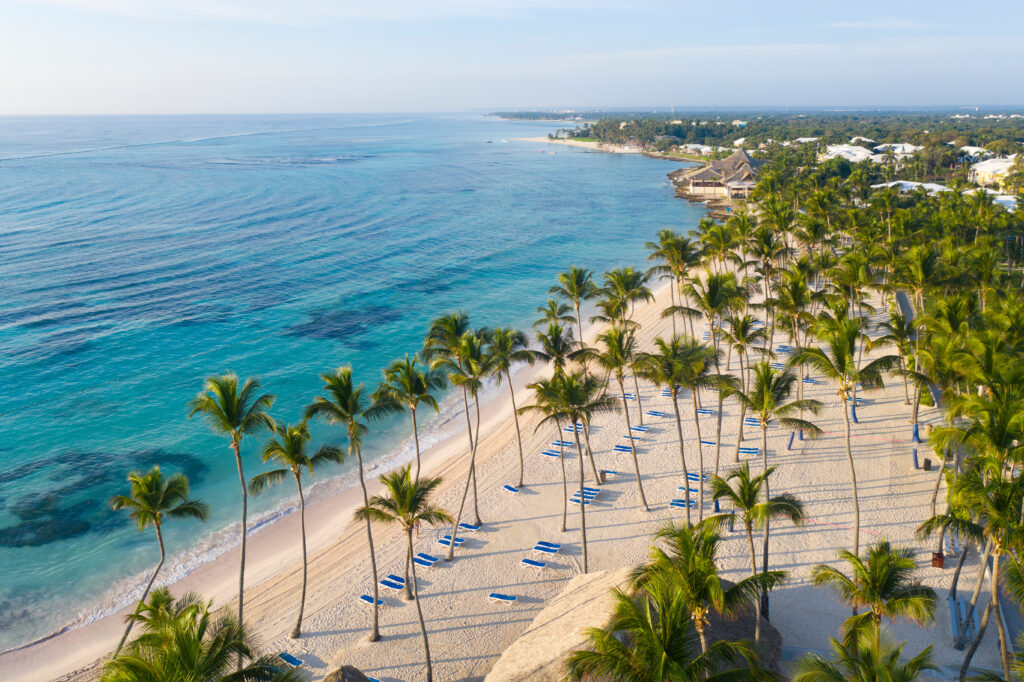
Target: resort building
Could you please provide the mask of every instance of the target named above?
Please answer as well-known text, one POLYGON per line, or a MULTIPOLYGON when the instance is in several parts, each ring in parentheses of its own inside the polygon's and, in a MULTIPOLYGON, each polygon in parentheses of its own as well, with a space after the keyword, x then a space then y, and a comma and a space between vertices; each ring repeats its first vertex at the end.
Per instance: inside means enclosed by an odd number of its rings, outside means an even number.
POLYGON ((765 162, 753 159, 744 149, 738 149, 727 158, 712 161, 702 168, 688 170, 676 182, 684 186, 690 195, 711 198, 746 198, 755 185, 757 169, 765 162))
POLYGON ((870 150, 860 146, 845 144, 831 145, 826 148, 825 152, 821 154, 821 160, 827 160, 835 158, 841 158, 853 163, 858 163, 870 159, 874 156, 870 150))
POLYGON ((1006 177, 1016 160, 1017 155, 1015 154, 1010 156, 982 161, 971 166, 968 172, 968 180, 975 182, 981 185, 1000 185, 1006 177))

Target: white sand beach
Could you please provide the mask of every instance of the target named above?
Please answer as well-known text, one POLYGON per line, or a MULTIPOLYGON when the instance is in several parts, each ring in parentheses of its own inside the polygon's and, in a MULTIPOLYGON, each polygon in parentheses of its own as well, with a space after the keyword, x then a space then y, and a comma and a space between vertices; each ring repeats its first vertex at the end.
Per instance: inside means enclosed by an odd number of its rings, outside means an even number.
MULTIPOLYGON (((557 435, 549 425, 537 431, 537 416, 522 418, 527 483, 517 496, 503 492, 502 485, 516 483, 518 460, 508 392, 486 407, 478 456, 479 506, 484 528, 470 535, 454 561, 419 570, 419 585, 437 680, 482 680, 501 653, 519 637, 546 603, 582 572, 578 507, 570 505, 566 533, 559 532, 563 503, 559 462, 539 455, 557 435), (539 575, 519 564, 539 539, 563 543, 563 549, 539 575), (519 597, 515 604, 494 604, 487 599, 492 590, 519 597)), ((318 679, 345 663, 383 681, 423 679, 422 646, 414 603, 382 591, 381 642, 367 643, 371 609, 355 598, 372 590, 364 526, 351 522, 359 488, 310 508, 310 580, 302 638, 288 639, 295 616, 301 572, 296 515, 290 516, 251 539, 245 612, 265 652, 287 651, 304 660, 309 679, 318 679)), ((775 427, 768 431, 768 462, 779 466, 772 480, 772 492, 791 492, 804 502, 810 520, 800 528, 778 522, 772 527, 771 568, 789 570, 787 583, 772 594, 770 620, 783 636, 783 661, 810 651, 825 651, 849 612, 829 590, 811 586, 809 576, 814 563, 836 561, 836 551, 852 544, 852 511, 841 406, 834 388, 818 377, 804 395, 824 402, 822 413, 812 418, 825 432, 818 440, 796 441, 788 451, 789 432, 775 427)), ((914 540, 914 530, 930 513, 930 497, 936 473, 912 469, 908 406, 903 405, 903 388, 895 377, 882 390, 864 394, 852 438, 861 502, 861 548, 884 537, 897 545, 918 548, 919 576, 940 595, 935 624, 925 627, 900 622, 889 626, 894 638, 907 641, 903 654, 912 656, 931 643, 938 665, 958 667, 963 653, 953 649, 945 595, 954 568, 948 556, 945 570, 928 567, 932 543, 914 540)), ((612 453, 612 446, 624 442, 625 422, 622 413, 601 414, 596 419, 591 438, 598 468, 623 472, 601 487, 600 497, 585 509, 591 571, 610 570, 644 561, 654 531, 669 519, 684 520, 685 514, 668 506, 682 481, 671 401, 656 386, 640 383, 642 411, 663 411, 667 417, 642 417, 649 430, 637 444, 650 513, 641 508, 630 455, 612 453)), ((112 617, 0 657, 0 679, 25 682, 60 677, 71 680, 93 679, 97 669, 87 667, 116 643, 121 620, 112 617)), ((445 478, 436 501, 454 513, 468 468, 465 434, 458 434, 427 453, 426 472, 445 478)), ((236 554, 231 551, 176 585, 173 591, 197 590, 229 608, 236 579, 236 554)), ((661 287, 654 302, 636 307, 643 349, 654 336, 672 334, 672 321, 659 316, 669 302, 669 288, 661 287)), ((688 392, 680 399, 688 467, 715 474, 716 447, 704 446, 701 464, 688 392)), ((401 573, 406 541, 395 529, 374 527, 379 572, 401 573)), ((726 578, 743 578, 750 568, 746 536, 737 528, 723 545, 722 572, 726 578)), ((723 474, 733 463, 739 408, 725 402, 719 468, 723 474)), ((995 628, 989 628, 973 665, 996 670, 999 664, 995 628)), ((423 527, 414 549, 440 556, 439 536, 451 529, 423 527)), ((520 371, 514 381, 520 406, 530 398, 523 386, 548 368, 540 367, 520 371)), ((962 572, 961 591, 970 591, 979 562, 972 555, 962 572)), ((570 486, 578 485, 578 462, 574 455, 564 459, 570 486)), ((715 418, 701 419, 701 439, 714 440, 715 418)), ((937 422, 941 416, 935 408, 922 408, 921 422, 937 422)), ((747 427, 745 446, 759 446, 759 431, 747 427)), ((704 515, 711 513, 710 493, 705 491, 704 515)), ((944 668, 934 679, 949 679, 952 669, 944 668)), ((592 325, 585 336, 591 342, 599 329, 592 325)), ((628 403, 636 425, 638 404, 628 403)), ((706 394, 703 405, 713 407, 716 399, 706 394)), ((706 325, 694 323, 698 339, 706 325)), ((750 463, 759 472, 760 456, 750 463)), ((921 445, 921 459, 931 454, 921 445)))
POLYGON ((643 150, 637 147, 607 144, 598 142, 573 140, 569 139, 553 139, 545 137, 522 137, 524 138, 513 138, 520 141, 554 144, 583 148, 598 151, 610 153, 641 154, 643 150))

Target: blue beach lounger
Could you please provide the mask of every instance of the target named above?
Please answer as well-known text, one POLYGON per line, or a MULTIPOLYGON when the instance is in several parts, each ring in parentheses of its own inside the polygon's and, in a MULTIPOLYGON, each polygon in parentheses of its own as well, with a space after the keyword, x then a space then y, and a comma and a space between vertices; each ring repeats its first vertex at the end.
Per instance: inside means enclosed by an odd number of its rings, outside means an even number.
MULTIPOLYGON (((451 545, 451 536, 446 534, 440 539, 436 542, 441 545, 446 547, 451 545)), ((455 542, 455 546, 458 547, 462 545, 465 541, 465 539, 456 537, 455 542)))
POLYGON ((425 560, 436 563, 440 558, 421 552, 416 555, 416 556, 425 560))
POLYGON ((814 384, 816 383, 814 378, 812 377, 806 377, 803 379, 803 383, 808 384, 814 384))
POLYGON ((701 440, 700 443, 702 445, 712 446, 716 445, 716 442, 711 440, 701 440))
POLYGON ((635 394, 631 393, 625 393, 624 395, 626 400, 635 400, 636 398, 635 394))
POLYGON ((494 592, 489 594, 489 600, 492 602, 497 602, 509 604, 514 603, 518 597, 494 592))
MULTIPOLYGON (((688 481, 698 481, 699 479, 698 474, 694 473, 689 473, 688 471, 687 476, 688 481)), ((708 476, 704 473, 700 478, 706 481, 708 476)))
POLYGON ((413 558, 413 562, 418 566, 429 568, 433 568, 436 562, 429 561, 418 556, 413 558))
POLYGON ((293 667, 299 667, 303 665, 303 661, 292 655, 286 652, 282 652, 278 654, 278 658, 289 665, 293 667))
POLYGON ((667 415, 663 412, 657 411, 648 411, 645 413, 649 416, 656 417, 664 417, 667 415))
POLYGON ((687 490, 692 493, 699 493, 699 490, 696 488, 689 488, 686 486, 679 486, 677 489, 680 491, 685 491, 687 490))
POLYGON ((524 566, 535 569, 539 573, 541 569, 546 568, 546 562, 538 561, 531 559, 527 558, 523 558, 520 563, 524 566))
POLYGON ((627 440, 631 438, 634 440, 643 440, 642 436, 634 434, 627 433, 622 436, 623 439, 627 439, 627 440))
POLYGON ((516 495, 520 493, 519 489, 512 486, 506 484, 501 487, 505 492, 516 495))
MULTIPOLYGON (((569 502, 576 505, 580 504, 580 500, 578 495, 574 495, 574 496, 570 498, 569 502)), ((593 500, 593 498, 586 497, 583 502, 584 506, 589 505, 593 500)))
POLYGON ((761 452, 759 447, 741 447, 737 450, 739 454, 748 455, 757 455, 761 452))
POLYGON ((663 389, 661 393, 662 398, 663 397, 671 397, 671 390, 669 389, 663 389))
POLYGON ((755 417, 745 417, 743 421, 744 421, 744 425, 751 426, 760 427, 760 420, 755 417))
POLYGON ((541 544, 537 544, 533 549, 533 551, 545 554, 556 554, 560 551, 558 549, 541 544))
POLYGON ((716 413, 713 408, 698 408, 696 411, 698 415, 703 416, 712 416, 716 413))
POLYGON ((538 541, 537 544, 538 546, 542 546, 550 548, 557 550, 561 550, 562 544, 560 543, 554 543, 546 541, 538 541))
POLYGON ((583 489, 586 492, 591 492, 595 494, 595 495, 600 492, 600 489, 598 488, 584 486, 583 489))
POLYGON ((784 370, 786 366, 782 363, 776 362, 772 362, 770 365, 772 369, 779 370, 784 370))
POLYGON ((546 457, 554 459, 555 458, 559 458, 561 457, 560 453, 555 451, 549 450, 544 450, 541 454, 546 457))
POLYGON ((575 443, 572 441, 561 440, 559 441, 554 441, 550 444, 554 447, 574 447, 575 443))
POLYGON ((464 522, 461 522, 458 527, 462 530, 472 533, 474 533, 480 530, 480 526, 464 522))
MULTIPOLYGON (((676 508, 681 508, 685 509, 687 505, 685 500, 679 499, 673 499, 670 504, 671 507, 676 508)), ((693 509, 696 505, 696 500, 690 500, 689 507, 693 509)))
POLYGON ((620 475, 620 473, 616 471, 610 470, 604 470, 605 475, 608 477, 613 478, 619 475, 620 475))
POLYGON ((579 423, 572 425, 568 425, 563 427, 563 431, 570 432, 583 432, 583 426, 579 423))
MULTIPOLYGON (((365 604, 369 605, 373 605, 374 600, 373 600, 372 596, 363 594, 358 597, 357 596, 357 600, 365 604)), ((382 605, 384 604, 383 600, 378 599, 377 602, 378 605, 382 605)))
POLYGON ((632 447, 625 445, 617 444, 613 446, 613 450, 617 452, 629 453, 633 451, 632 447))
POLYGON ((399 591, 404 589, 404 581, 400 583, 392 581, 387 578, 382 578, 384 579, 379 580, 379 584, 384 587, 391 590, 395 591, 399 591))
POLYGON ((635 425, 631 427, 631 430, 636 431, 643 433, 645 433, 649 431, 649 427, 640 425, 635 425))

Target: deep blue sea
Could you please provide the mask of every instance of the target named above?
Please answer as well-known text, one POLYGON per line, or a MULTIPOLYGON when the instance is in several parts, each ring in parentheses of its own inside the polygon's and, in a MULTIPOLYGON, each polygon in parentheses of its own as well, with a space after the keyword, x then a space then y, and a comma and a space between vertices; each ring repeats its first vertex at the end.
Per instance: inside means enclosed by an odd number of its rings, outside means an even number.
MULTIPOLYGON (((166 472, 186 472, 195 495, 212 505, 208 523, 168 521, 166 578, 177 577, 235 544, 239 497, 234 461, 224 439, 187 415, 186 405, 208 375, 233 370, 242 376, 257 375, 277 398, 274 416, 294 421, 320 388, 319 373, 350 362, 360 379, 373 386, 387 361, 418 349, 428 320, 447 311, 466 309, 476 324, 529 326, 556 273, 574 263, 601 271, 617 265, 644 265, 644 245, 661 227, 693 228, 704 208, 675 199, 665 174, 675 165, 637 156, 596 153, 513 139, 548 134, 559 124, 505 121, 474 115, 341 115, 335 116, 57 117, 0 118, 0 651, 127 604, 158 557, 154 533, 138 533, 124 512, 111 512, 108 497, 127 490, 126 473, 159 463, 166 472)), ((367 459, 399 460, 411 456, 407 417, 376 427, 368 444, 367 459)), ((292 509, 293 486, 285 484, 250 505, 257 528, 292 509)), ((318 473, 318 495, 350 483, 351 466, 318 473)), ((440 416, 426 420, 423 444, 434 443, 451 418, 454 401, 447 402, 440 416)), ((258 436, 244 445, 247 475, 261 471, 258 436)), ((330 438, 345 444, 339 431, 317 426, 313 445, 330 438)))

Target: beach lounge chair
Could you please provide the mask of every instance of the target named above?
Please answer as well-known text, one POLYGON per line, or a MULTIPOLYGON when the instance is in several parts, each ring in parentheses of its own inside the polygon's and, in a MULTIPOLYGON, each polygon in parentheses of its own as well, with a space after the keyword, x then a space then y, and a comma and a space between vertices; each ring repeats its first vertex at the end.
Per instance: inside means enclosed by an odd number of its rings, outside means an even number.
POLYGON ((561 543, 554 543, 546 541, 538 541, 536 544, 559 549, 563 546, 561 543))
POLYGON ((716 445, 716 441, 708 440, 703 440, 703 438, 700 442, 701 445, 713 446, 716 445))
POLYGON ((656 417, 663 417, 668 416, 663 412, 650 410, 645 413, 649 416, 656 417))
POLYGON ((555 548, 540 544, 537 544, 533 549, 534 552, 538 552, 544 554, 556 554, 560 551, 555 548))
POLYGON ((745 417, 743 421, 744 425, 749 426, 760 427, 760 420, 756 417, 745 417))
POLYGON ((416 554, 416 556, 430 562, 436 562, 440 560, 439 558, 422 552, 416 554))
POLYGON ((635 394, 631 393, 625 393, 624 396, 625 400, 635 400, 636 398, 635 394))
MULTIPOLYGON (((576 505, 580 504, 580 500, 577 494, 570 498, 569 502, 576 505)), ((583 502, 584 506, 590 505, 594 498, 584 498, 583 502)))
POLYGON ((460 522, 458 528, 461 530, 468 531, 466 532, 474 533, 480 530, 481 526, 468 523, 464 522, 460 522))
POLYGON ((687 490, 692 493, 699 493, 699 489, 685 486, 679 486, 677 489, 680 491, 685 491, 687 490))
POLYGON ((634 450, 630 446, 618 444, 615 444, 612 449, 617 452, 626 453, 630 453, 634 450))
POLYGON ((632 434, 628 433, 622 436, 623 439, 628 439, 632 438, 634 440, 643 440, 642 436, 636 434, 632 434))
POLYGON ((572 425, 568 425, 563 427, 563 431, 570 432, 582 432, 583 428, 582 424, 576 424, 572 425))
POLYGON ((649 431, 649 427, 640 425, 632 425, 634 426, 630 426, 631 430, 643 433, 645 433, 649 431))
POLYGON ((510 494, 517 495, 520 493, 519 489, 512 486, 506 484, 502 486, 502 490, 510 494))
MULTIPOLYGON (((673 499, 670 503, 670 507, 677 508, 681 508, 685 509, 687 506, 686 501, 682 499, 673 499)), ((689 507, 693 509, 696 505, 696 500, 690 500, 689 507)))
POLYGON ((520 563, 524 566, 535 569, 539 574, 542 569, 546 567, 547 564, 548 563, 527 558, 523 558, 520 563))
POLYGON ((706 473, 699 477, 698 478, 698 474, 687 472, 687 479, 690 481, 697 481, 701 478, 706 481, 708 477, 706 473))
POLYGON ((712 408, 698 408, 696 411, 699 416, 712 416, 715 414, 715 410, 712 408))
MULTIPOLYGON (((451 536, 446 534, 442 538, 438 540, 438 544, 447 547, 451 545, 451 536)), ((455 547, 459 547, 465 542, 465 538, 455 537, 455 547)))
POLYGON ((806 384, 815 384, 816 382, 814 378, 812 377, 806 377, 801 381, 806 384))
POLYGON ((559 441, 554 441, 550 444, 554 447, 574 447, 576 442, 571 441, 561 440, 559 441))
POLYGON ((544 450, 541 454, 546 457, 554 459, 556 458, 560 458, 561 454, 558 452, 550 450, 544 450))
POLYGON ((418 566, 426 568, 433 568, 436 562, 429 561, 418 556, 413 558, 413 562, 418 566))
MULTIPOLYGON (((858 405, 862 404, 863 400, 859 395, 856 399, 856 404, 858 405)), ((851 396, 846 397, 846 402, 850 403, 853 398, 852 396, 851 396)))
POLYGON ((595 494, 599 493, 601 489, 592 487, 584 486, 583 489, 586 492, 591 492, 595 494))
POLYGON ((517 600, 517 596, 507 595, 501 593, 491 592, 488 599, 492 602, 509 604, 513 603, 517 600))
POLYGON ((758 455, 760 452, 760 447, 740 447, 737 452, 742 455, 758 455))
MULTIPOLYGON (((357 600, 362 603, 368 605, 373 605, 374 601, 372 596, 363 594, 357 597, 357 600)), ((378 605, 382 605, 384 604, 383 600, 378 599, 377 602, 378 605)))
MULTIPOLYGON (((584 491, 583 498, 589 501, 596 499, 599 493, 584 491)), ((572 497, 578 500, 579 496, 579 491, 575 491, 572 497)))
POLYGON ((663 389, 661 392, 661 396, 664 397, 671 397, 671 390, 669 389, 663 389))
POLYGON ((770 365, 772 369, 779 370, 781 370, 780 371, 785 369, 785 365, 783 363, 777 362, 772 362, 770 365))
POLYGON ((611 478, 612 478, 616 477, 620 475, 620 472, 615 471, 611 470, 603 470, 606 477, 611 478))
POLYGON ((287 652, 281 652, 277 655, 280 660, 289 665, 295 668, 299 667, 303 665, 303 661, 287 652))
POLYGON ((379 584, 384 587, 391 590, 396 591, 400 591, 404 589, 404 581, 400 582, 402 583, 395 582, 387 578, 383 578, 379 580, 379 584))

